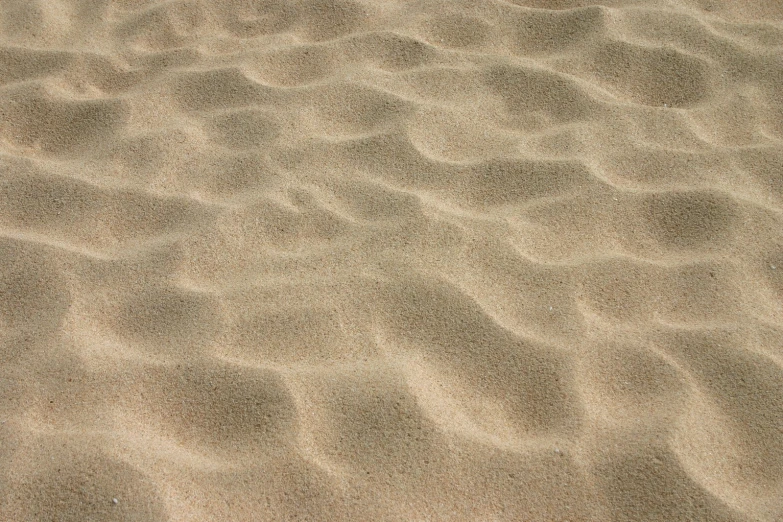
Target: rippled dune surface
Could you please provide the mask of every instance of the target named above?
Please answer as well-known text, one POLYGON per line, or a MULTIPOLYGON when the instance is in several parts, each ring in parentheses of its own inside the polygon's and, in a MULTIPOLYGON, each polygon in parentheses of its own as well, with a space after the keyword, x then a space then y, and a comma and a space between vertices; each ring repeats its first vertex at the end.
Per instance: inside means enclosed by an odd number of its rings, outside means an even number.
POLYGON ((783 521, 783 4, 776 0, 609 0, 598 6, 586 0, 3 0, 0 4, 0 521, 406 520, 565 521, 783 521))

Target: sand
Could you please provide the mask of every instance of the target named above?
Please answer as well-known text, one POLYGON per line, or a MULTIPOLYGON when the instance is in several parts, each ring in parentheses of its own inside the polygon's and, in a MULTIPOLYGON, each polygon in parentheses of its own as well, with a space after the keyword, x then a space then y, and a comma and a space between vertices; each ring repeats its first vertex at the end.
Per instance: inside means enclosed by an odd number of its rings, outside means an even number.
POLYGON ((777 0, 551 0, 171 0, 3 0, 0 4, 0 521, 478 520, 483 521, 783 521, 783 3, 777 0))

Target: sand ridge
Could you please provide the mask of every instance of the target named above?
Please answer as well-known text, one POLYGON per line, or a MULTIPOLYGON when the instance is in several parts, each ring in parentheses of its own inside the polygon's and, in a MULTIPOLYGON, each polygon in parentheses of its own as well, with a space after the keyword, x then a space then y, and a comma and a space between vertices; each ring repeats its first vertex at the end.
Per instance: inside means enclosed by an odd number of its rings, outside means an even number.
POLYGON ((770 521, 783 519, 783 5, 775 0, 606 0, 373 1, 369 0, 5 0, 0 12, 0 520, 313 520, 770 521))

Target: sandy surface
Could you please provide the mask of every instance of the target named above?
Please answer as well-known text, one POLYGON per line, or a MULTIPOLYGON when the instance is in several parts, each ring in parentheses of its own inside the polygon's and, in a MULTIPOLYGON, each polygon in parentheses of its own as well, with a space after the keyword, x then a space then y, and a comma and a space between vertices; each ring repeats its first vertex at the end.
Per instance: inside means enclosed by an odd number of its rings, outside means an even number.
POLYGON ((783 5, 779 0, 609 0, 602 6, 578 0, 394 1, 346 0, 1 0, 0 5, 0 521, 438 520, 581 521, 781 521, 783 513, 783 5))

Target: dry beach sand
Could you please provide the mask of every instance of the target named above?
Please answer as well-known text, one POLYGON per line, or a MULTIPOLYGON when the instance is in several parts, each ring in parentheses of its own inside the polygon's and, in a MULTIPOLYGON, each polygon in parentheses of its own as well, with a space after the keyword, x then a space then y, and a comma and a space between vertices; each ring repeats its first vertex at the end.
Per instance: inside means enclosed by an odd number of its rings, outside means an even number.
POLYGON ((774 0, 532 0, 1 0, 0 5, 0 521, 442 520, 577 521, 783 521, 783 2, 774 0))

